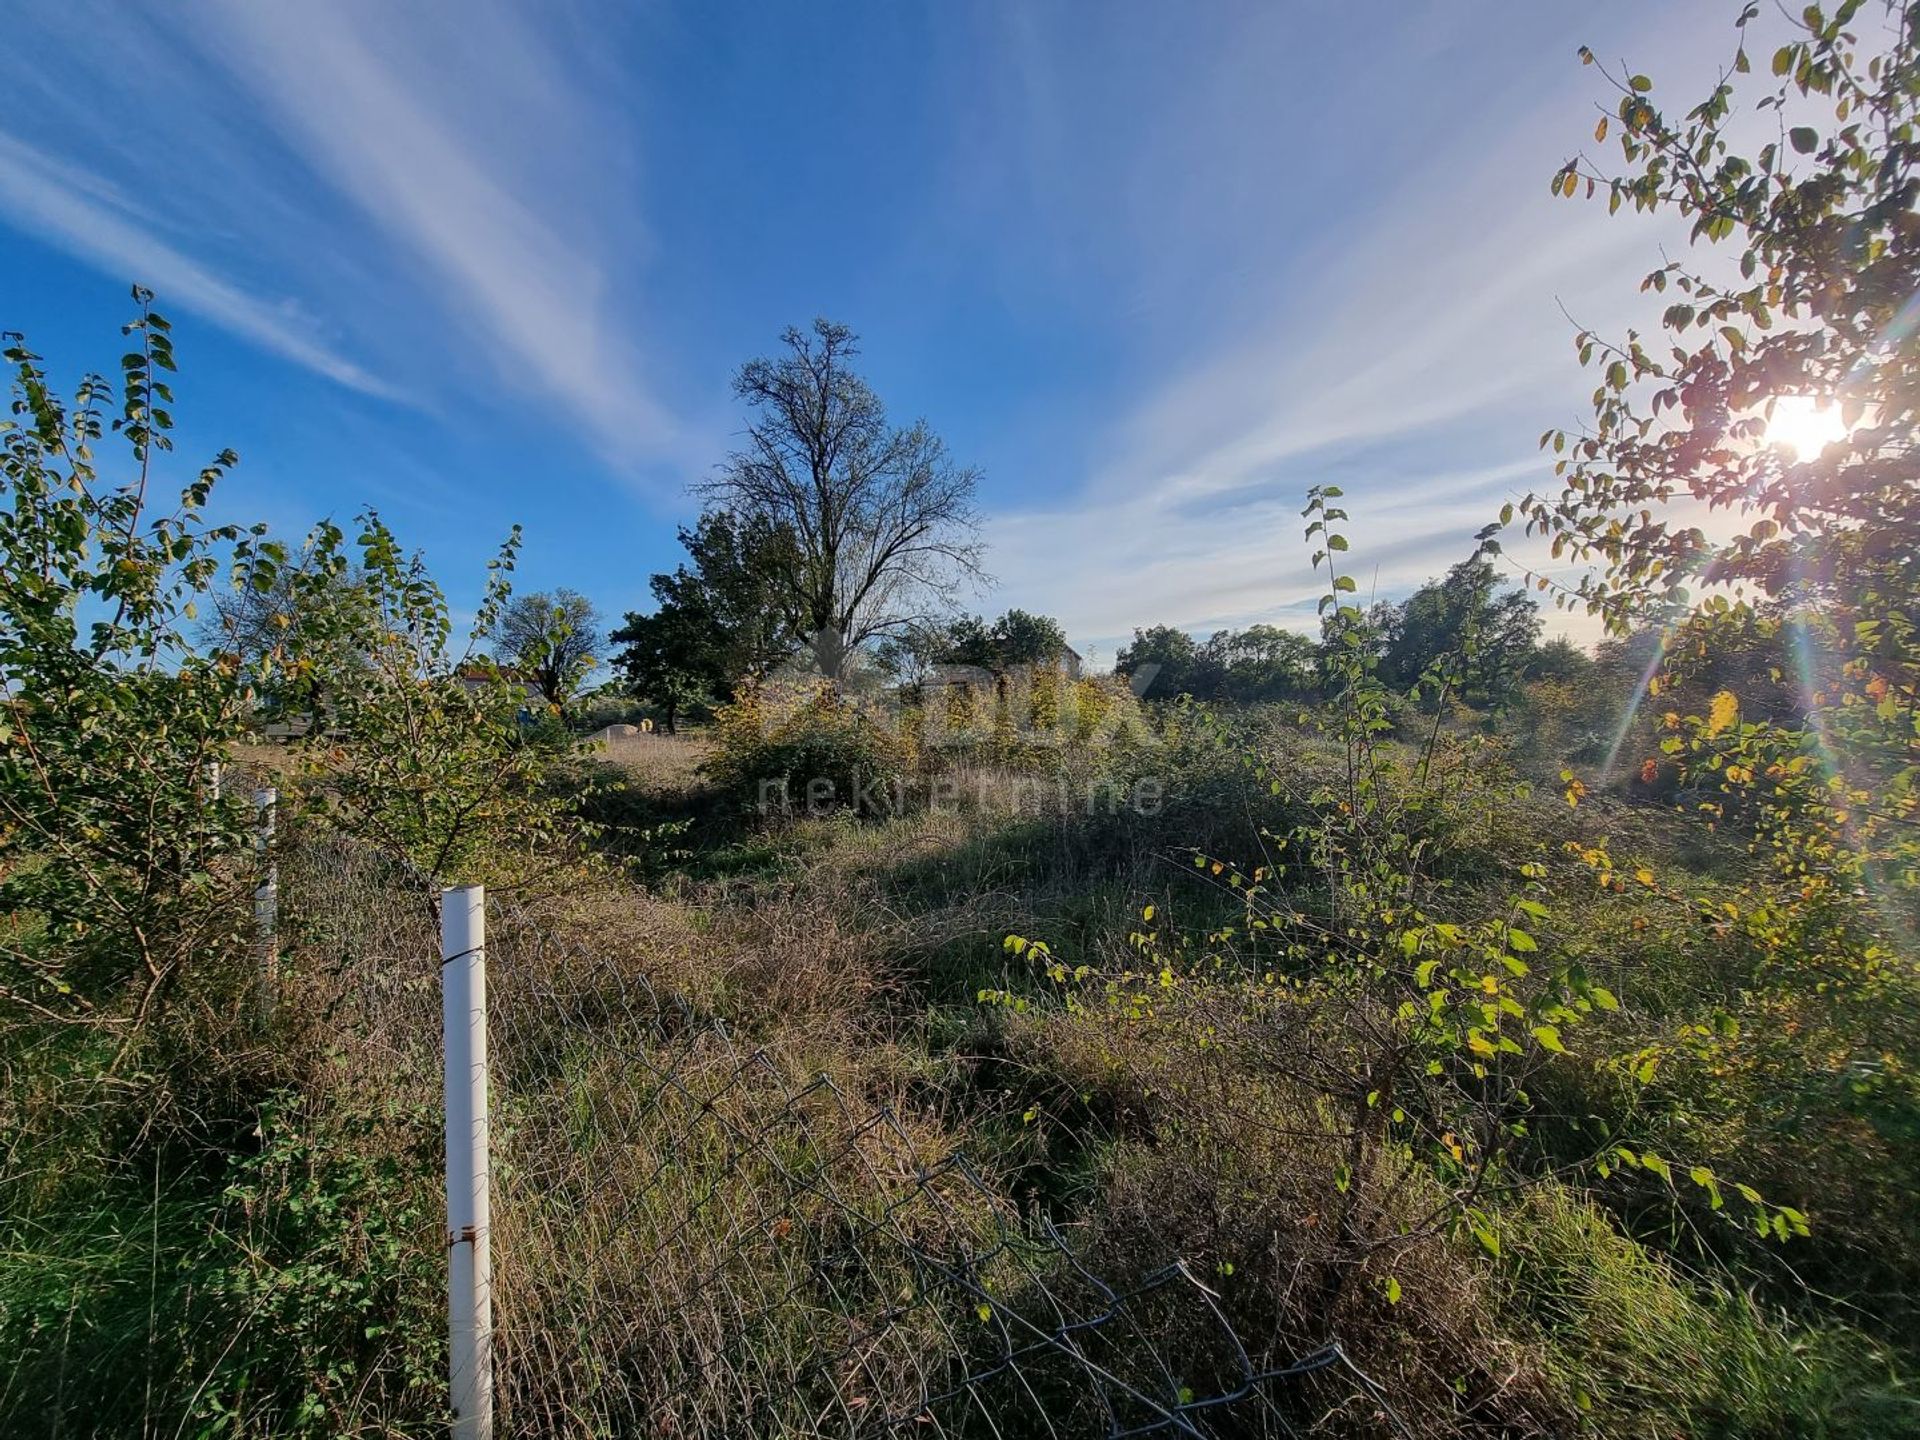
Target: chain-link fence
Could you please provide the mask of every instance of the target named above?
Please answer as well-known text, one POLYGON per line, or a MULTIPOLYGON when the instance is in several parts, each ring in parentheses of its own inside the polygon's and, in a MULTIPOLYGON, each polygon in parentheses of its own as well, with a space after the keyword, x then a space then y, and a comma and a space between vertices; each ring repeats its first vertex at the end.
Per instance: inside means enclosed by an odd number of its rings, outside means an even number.
MULTIPOLYGON (((485 955, 490 1062, 493 1369, 497 1434, 674 1436, 1288 1436, 1330 1408, 1367 1414, 1392 1434, 1392 1409, 1337 1346, 1286 1356, 1242 1339, 1212 1287, 1175 1253, 1145 1258, 1123 1276, 1098 1273, 1080 1256, 1071 1219, 1029 1201, 954 1146, 930 1096, 865 1094, 834 1076, 802 1071, 627 965, 560 939, 515 903, 492 899, 485 955)), ((300 924, 335 927, 326 950, 344 957, 334 1002, 383 1082, 418 1090, 438 1079, 440 1024, 432 893, 397 867, 325 840, 304 846, 283 880, 300 924)))

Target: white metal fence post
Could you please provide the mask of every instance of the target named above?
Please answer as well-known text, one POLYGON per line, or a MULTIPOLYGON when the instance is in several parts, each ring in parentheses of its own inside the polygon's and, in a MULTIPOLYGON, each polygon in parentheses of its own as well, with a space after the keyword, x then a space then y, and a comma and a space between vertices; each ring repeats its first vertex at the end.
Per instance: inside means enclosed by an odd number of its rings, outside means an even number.
POLYGON ((255 940, 260 1007, 263 1017, 271 1014, 277 1000, 279 952, 277 934, 278 891, 277 882, 277 861, 274 850, 277 804, 277 789, 270 787, 256 790, 253 797, 257 813, 256 852, 260 869, 260 880, 254 892, 255 940))
POLYGON ((480 885, 443 890, 441 917, 450 1323, 450 1380, 453 1440, 491 1440, 493 1424, 485 945, 485 889, 480 885))

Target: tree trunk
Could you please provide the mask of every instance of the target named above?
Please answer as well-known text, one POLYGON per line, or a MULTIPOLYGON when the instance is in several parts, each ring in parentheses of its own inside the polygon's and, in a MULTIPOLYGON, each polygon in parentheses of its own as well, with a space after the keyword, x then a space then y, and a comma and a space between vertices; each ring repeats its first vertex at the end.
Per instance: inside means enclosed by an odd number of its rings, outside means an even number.
POLYGON ((811 649, 823 677, 836 683, 841 679, 848 653, 840 629, 830 624, 815 631, 810 640, 811 649))

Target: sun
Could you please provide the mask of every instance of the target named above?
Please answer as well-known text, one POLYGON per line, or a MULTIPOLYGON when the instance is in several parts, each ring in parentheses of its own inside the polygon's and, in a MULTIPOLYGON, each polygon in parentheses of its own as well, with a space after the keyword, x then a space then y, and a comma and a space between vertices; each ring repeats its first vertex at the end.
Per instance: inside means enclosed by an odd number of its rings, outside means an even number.
POLYGON ((1787 395, 1776 398, 1765 432, 1767 443, 1783 446, 1793 451, 1797 459, 1802 461, 1819 456, 1827 445, 1847 437, 1848 428, 1836 407, 1818 404, 1813 397, 1802 395, 1787 395))

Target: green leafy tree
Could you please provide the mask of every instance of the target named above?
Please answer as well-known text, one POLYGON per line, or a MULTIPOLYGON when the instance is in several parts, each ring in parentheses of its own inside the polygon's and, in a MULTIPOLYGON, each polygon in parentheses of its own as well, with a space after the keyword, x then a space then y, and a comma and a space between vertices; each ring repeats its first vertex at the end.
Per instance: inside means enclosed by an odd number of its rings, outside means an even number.
POLYGON ((1461 698, 1475 704, 1499 704, 1511 699, 1534 652, 1540 628, 1538 606, 1522 589, 1501 590, 1501 579, 1485 554, 1478 554, 1453 567, 1442 581, 1427 583, 1401 604, 1378 607, 1372 622, 1380 637, 1382 679, 1398 689, 1412 689, 1430 676, 1443 661, 1455 661, 1452 690, 1461 698))
POLYGON ((693 602, 668 599, 650 614, 629 613, 626 624, 613 632, 612 641, 621 646, 614 663, 633 696, 661 709, 667 732, 676 732, 679 718, 689 709, 721 702, 729 696, 734 677, 730 675, 725 630, 710 612, 693 602))
POLYGON ((1012 608, 990 624, 980 616, 964 615, 939 625, 918 628, 899 647, 907 666, 923 669, 935 665, 967 666, 1002 674, 1016 668, 1042 666, 1058 662, 1068 649, 1064 630, 1056 619, 1012 608))
POLYGON ((1167 697, 1190 693, 1199 670, 1200 648, 1190 633, 1174 626, 1158 625, 1135 630, 1132 642, 1121 648, 1116 656, 1115 672, 1134 679, 1136 692, 1144 696, 1167 697))
POLYGON ((481 650, 496 635, 511 601, 510 578, 519 542, 518 527, 489 566, 486 588, 472 628, 457 648, 446 598, 418 553, 407 553, 376 512, 362 514, 351 561, 344 532, 325 522, 308 539, 297 581, 299 623, 292 628, 275 672, 287 683, 316 682, 327 697, 326 720, 301 742, 307 776, 304 801, 315 819, 395 858, 436 883, 521 884, 574 863, 587 828, 577 819, 572 798, 550 783, 560 752, 519 726, 524 687, 481 650))
POLYGON ((977 616, 961 616, 935 632, 928 648, 928 658, 934 664, 967 665, 989 669, 995 668, 997 659, 994 638, 990 628, 982 618, 977 616))
POLYGON ((1595 659, 1568 638, 1560 635, 1539 646, 1525 661, 1524 676, 1529 681, 1545 680, 1568 684, 1578 684, 1589 681, 1597 669, 1595 659))
POLYGON ((676 604, 709 615, 716 629, 717 664, 728 686, 742 678, 760 675, 793 652, 802 621, 794 602, 794 577, 801 563, 801 552, 790 529, 725 510, 707 510, 692 529, 678 532, 691 564, 654 578, 650 586, 660 605, 676 604))
POLYGON ((1004 670, 1016 667, 1045 665, 1057 662, 1068 648, 1064 629, 1055 618, 1017 609, 1010 609, 995 621, 991 630, 991 644, 997 668, 1004 670))
POLYGON ((1212 688, 1219 697, 1247 704, 1301 698, 1312 692, 1314 681, 1314 645, 1303 635, 1273 625, 1257 624, 1240 631, 1220 631, 1211 636, 1201 651, 1201 670, 1214 678, 1212 688))
MULTIPOLYGON (((1920 146, 1920 5, 1843 3, 1788 12, 1742 7, 1723 76, 1697 104, 1668 105, 1650 75, 1598 68, 1612 92, 1594 138, 1612 150, 1574 156, 1553 176, 1554 190, 1686 221, 1692 245, 1647 274, 1642 289, 1667 298, 1656 329, 1574 336, 1580 362, 1599 371, 1590 425, 1543 435, 1561 483, 1515 507, 1529 531, 1586 572, 1559 599, 1589 609, 1648 656, 1631 694, 1659 745, 1643 773, 1672 767, 1694 814, 1749 844, 1757 863, 1712 917, 1732 965, 1693 1018, 1705 1092, 1738 1075, 1752 1088, 1728 1107, 1780 1173, 1878 1176, 1822 1217, 1835 1241, 1809 1279, 1910 1330, 1911 1310, 1879 1269, 1887 1234, 1911 1231, 1915 1176, 1902 1159, 1916 1130, 1913 937, 1920 922, 1920 567, 1920 330, 1912 323, 1920 279, 1920 146)), ((1657 1053, 1687 1049, 1686 1030, 1657 1053)))
POLYGON ((728 701, 740 681, 760 675, 792 651, 797 622, 788 581, 798 557, 789 532, 721 510, 708 510, 691 530, 683 528, 679 536, 691 563, 654 576, 649 584, 657 606, 652 613, 629 612, 609 640, 619 648, 612 663, 636 696, 661 708, 669 731, 686 709, 728 701))
POLYGON ((1316 688, 1315 646, 1305 637, 1272 625, 1258 624, 1239 631, 1220 630, 1201 643, 1184 629, 1164 625, 1135 630, 1133 641, 1116 655, 1115 673, 1133 678, 1137 690, 1144 695, 1165 696, 1188 695, 1199 700, 1222 699, 1250 703, 1299 698, 1316 688))

